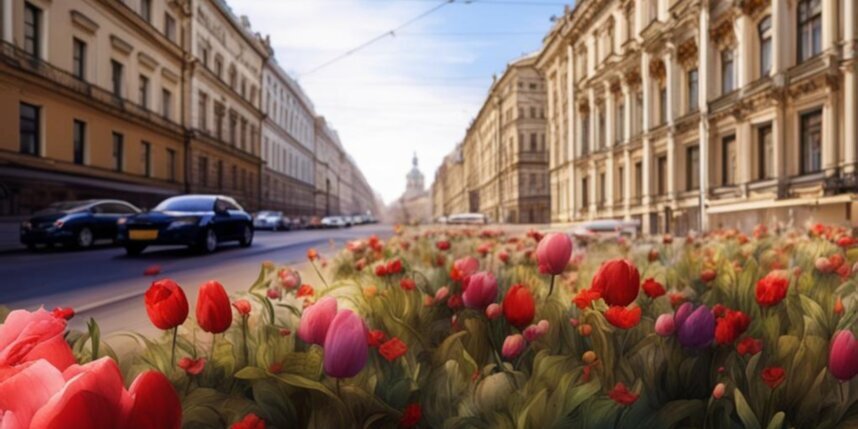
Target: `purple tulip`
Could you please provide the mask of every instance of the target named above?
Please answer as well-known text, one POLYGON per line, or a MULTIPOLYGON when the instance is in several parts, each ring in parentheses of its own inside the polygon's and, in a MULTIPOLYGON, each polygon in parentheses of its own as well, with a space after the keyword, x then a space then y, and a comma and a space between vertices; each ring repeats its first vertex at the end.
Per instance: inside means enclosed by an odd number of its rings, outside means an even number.
POLYGON ((331 377, 342 378, 348 378, 357 375, 364 367, 368 358, 368 344, 367 339, 368 331, 361 318, 350 310, 341 310, 334 318, 329 327, 324 343, 324 369, 326 374, 331 377))
POLYGON ((666 337, 672 335, 675 330, 675 319, 673 315, 669 314, 661 314, 657 319, 655 323, 655 332, 660 336, 666 337))
POLYGON ((497 283, 496 279, 493 274, 486 272, 479 272, 470 276, 466 282, 462 297, 464 303, 466 307, 483 309, 496 300, 498 292, 497 283))
POLYGON ((690 348, 703 348, 709 345, 714 338, 715 320, 714 314, 704 304, 695 309, 691 303, 684 303, 676 312, 674 319, 678 340, 682 346, 690 348))
POLYGON ((323 345, 330 325, 337 313, 337 300, 331 297, 324 297, 314 304, 306 308, 303 312, 297 332, 297 334, 304 342, 312 344, 323 345))
POLYGON ((834 377, 841 381, 849 381, 858 374, 858 343, 850 330, 842 330, 835 333, 831 342, 828 366, 829 370, 834 377))

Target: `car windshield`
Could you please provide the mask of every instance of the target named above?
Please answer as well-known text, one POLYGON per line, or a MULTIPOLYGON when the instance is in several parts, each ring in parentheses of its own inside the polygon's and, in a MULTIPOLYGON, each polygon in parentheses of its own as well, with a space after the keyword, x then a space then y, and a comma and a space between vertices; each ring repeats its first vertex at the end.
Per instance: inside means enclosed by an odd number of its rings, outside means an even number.
POLYGON ((154 211, 166 211, 189 212, 199 212, 212 211, 213 209, 214 202, 213 198, 205 197, 180 197, 178 198, 171 198, 164 201, 155 207, 154 211))
POLYGON ((80 211, 86 209, 90 205, 91 201, 68 201, 66 202, 58 202, 50 204, 47 208, 41 210, 36 213, 37 215, 41 214, 45 214, 63 212, 68 213, 80 211))

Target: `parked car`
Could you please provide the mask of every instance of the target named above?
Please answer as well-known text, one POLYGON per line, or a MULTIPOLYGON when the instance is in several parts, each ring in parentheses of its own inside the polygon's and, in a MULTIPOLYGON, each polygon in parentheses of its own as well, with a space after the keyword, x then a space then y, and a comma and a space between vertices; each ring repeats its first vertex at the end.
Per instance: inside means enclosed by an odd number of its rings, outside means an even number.
POLYGON ((626 221, 610 219, 604 219, 585 222, 575 226, 571 232, 571 235, 575 241, 584 244, 591 242, 597 242, 618 239, 621 235, 632 239, 637 236, 640 224, 636 221, 626 221))
POLYGON ((90 200, 59 202, 54 203, 42 210, 37 212, 20 226, 20 242, 32 251, 39 244, 51 245, 58 244, 74 246, 80 248, 89 248, 98 240, 115 240, 117 233, 117 222, 121 218, 139 213, 140 209, 130 203, 119 200, 95 200, 90 200))
POLYGON ((270 229, 275 231, 280 230, 288 230, 292 229, 292 220, 285 216, 279 211, 259 211, 254 218, 254 229, 270 229))
POLYGON ((341 228, 345 227, 350 226, 343 217, 339 216, 327 216, 322 219, 321 222, 322 227, 327 228, 341 228))
POLYGON ((317 229, 322 228, 324 227, 321 222, 321 218, 317 216, 314 216, 310 218, 310 219, 307 223, 306 228, 311 229, 317 229))
POLYGON ((227 241, 237 241, 243 247, 251 246, 254 235, 253 218, 231 197, 219 195, 185 195, 166 199, 149 212, 137 214, 120 221, 118 238, 130 256, 140 254, 148 245, 186 245, 206 254, 216 250, 219 243, 227 241))
POLYGON ((479 213, 464 213, 460 214, 456 214, 450 215, 447 219, 447 224, 488 224, 489 222, 488 218, 485 214, 479 213))

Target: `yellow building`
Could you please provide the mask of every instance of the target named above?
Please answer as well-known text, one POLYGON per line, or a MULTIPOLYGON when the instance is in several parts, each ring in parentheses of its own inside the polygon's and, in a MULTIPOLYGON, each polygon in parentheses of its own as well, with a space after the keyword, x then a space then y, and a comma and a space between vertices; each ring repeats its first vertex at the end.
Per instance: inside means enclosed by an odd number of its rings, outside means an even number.
POLYGON ((552 221, 565 222, 602 218, 639 219, 646 233, 682 232, 724 226, 748 229, 762 221, 802 222, 808 219, 855 222, 858 105, 856 2, 831 0, 747 0, 741 1, 659 0, 584 2, 557 20, 546 38, 536 64, 548 83, 549 148, 551 153, 552 221))
POLYGON ((181 110, 183 56, 180 37, 187 13, 176 2, 4 0, 2 6, 0 65, 0 215, 28 214, 54 201, 104 197, 119 197, 149 208, 165 197, 181 192, 185 182, 184 139, 181 110))

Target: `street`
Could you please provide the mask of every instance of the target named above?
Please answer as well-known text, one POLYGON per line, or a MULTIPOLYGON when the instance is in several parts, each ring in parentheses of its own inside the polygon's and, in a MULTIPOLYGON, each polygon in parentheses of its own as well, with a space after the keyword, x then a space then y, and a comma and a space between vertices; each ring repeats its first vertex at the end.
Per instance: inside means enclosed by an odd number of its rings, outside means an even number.
MULTIPOLYGON (((192 305, 196 300, 196 287, 207 280, 218 280, 230 291, 245 290, 256 277, 261 263, 268 260, 281 264, 301 264, 306 262, 306 250, 312 246, 325 256, 332 256, 346 241, 377 234, 384 239, 393 233, 390 225, 366 225, 342 229, 308 230, 288 232, 257 231, 251 248, 241 248, 235 243, 223 244, 215 253, 208 255, 197 254, 183 247, 155 247, 136 257, 126 257, 124 249, 117 247, 102 247, 87 251, 65 250, 42 251, 34 253, 24 251, 0 255, 0 278, 4 279, 0 291, 0 304, 12 308, 35 309, 42 305, 49 310, 57 306, 74 308, 78 315, 71 322, 72 328, 84 329, 86 320, 93 316, 100 324, 103 331, 130 330, 146 332, 152 329, 146 316, 142 296, 153 279, 167 277, 174 279, 183 286, 192 305), (161 267, 158 276, 144 276, 144 270, 153 265, 161 267), (336 248, 329 247, 332 240, 336 248)), ((306 276, 305 281, 312 284, 319 280, 306 276)))

